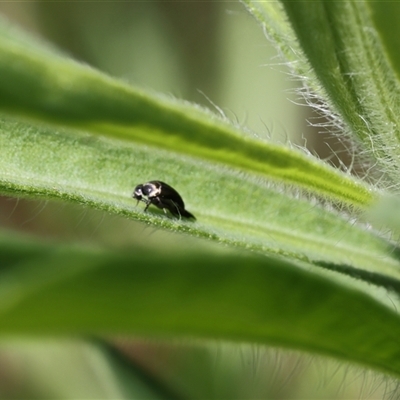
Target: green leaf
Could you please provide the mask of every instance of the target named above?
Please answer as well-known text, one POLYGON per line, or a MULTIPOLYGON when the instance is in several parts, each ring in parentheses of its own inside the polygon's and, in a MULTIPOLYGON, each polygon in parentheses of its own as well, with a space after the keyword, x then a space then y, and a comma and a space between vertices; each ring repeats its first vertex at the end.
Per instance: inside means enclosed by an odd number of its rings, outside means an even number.
MULTIPOLYGON (((327 2, 323 1, 299 1, 295 2, 282 0, 283 10, 280 5, 261 2, 246 2, 268 31, 274 30, 275 26, 269 29, 268 22, 278 14, 282 26, 287 19, 291 25, 273 32, 279 46, 291 61, 299 56, 299 62, 290 63, 296 73, 306 76, 305 83, 322 96, 340 116, 341 121, 333 114, 327 116, 337 123, 345 123, 353 136, 358 138, 370 155, 378 160, 384 171, 397 181, 399 173, 397 160, 399 156, 400 140, 399 126, 400 104, 398 100, 400 93, 400 85, 385 52, 377 30, 383 24, 375 25, 371 14, 372 2, 354 1, 327 2), (307 63, 313 72, 307 74, 307 63), (285 36, 286 30, 290 33, 285 36)), ((321 104, 316 106, 321 110, 321 104)))
POLYGON ((397 73, 397 77, 399 78, 400 68, 400 58, 398 50, 400 42, 399 41, 399 28, 397 23, 395 23, 397 17, 400 11, 400 4, 397 2, 385 2, 369 1, 368 6, 371 11, 371 17, 373 18, 374 24, 384 47, 386 56, 390 59, 391 65, 397 73))
POLYGON ((96 71, 60 56, 27 44, 14 40, 3 32, 0 38, 0 109, 18 115, 77 128, 129 140, 133 142, 170 150, 183 154, 217 162, 243 171, 305 188, 319 195, 323 195, 358 206, 365 206, 373 200, 372 189, 341 173, 296 151, 243 135, 237 128, 209 113, 192 106, 146 94, 96 71))
POLYGON ((391 247, 388 243, 357 227, 352 227, 342 216, 279 191, 258 179, 207 163, 189 159, 166 151, 99 138, 67 131, 39 128, 3 118, 0 122, 0 190, 11 195, 36 196, 51 199, 62 199, 143 221, 174 231, 179 231, 237 247, 319 262, 342 264, 399 277, 399 262, 390 252, 391 247), (132 199, 132 192, 136 184, 153 179, 167 181, 181 193, 188 209, 198 218, 198 222, 180 221, 166 217, 161 210, 155 210, 151 207, 148 213, 143 213, 143 206, 132 199))
POLYGON ((119 253, 54 246, 41 246, 41 252, 32 258, 31 244, 14 243, 15 252, 8 251, 7 266, 1 273, 0 288, 1 307, 0 318, 0 334, 18 334, 35 333, 43 335, 87 333, 153 335, 164 337, 187 337, 218 338, 234 341, 250 341, 311 350, 381 369, 394 374, 400 374, 397 337, 400 333, 400 319, 392 304, 387 305, 377 299, 369 287, 360 284, 358 288, 332 276, 319 275, 306 268, 271 257, 221 252, 215 253, 158 254, 147 250, 119 253))

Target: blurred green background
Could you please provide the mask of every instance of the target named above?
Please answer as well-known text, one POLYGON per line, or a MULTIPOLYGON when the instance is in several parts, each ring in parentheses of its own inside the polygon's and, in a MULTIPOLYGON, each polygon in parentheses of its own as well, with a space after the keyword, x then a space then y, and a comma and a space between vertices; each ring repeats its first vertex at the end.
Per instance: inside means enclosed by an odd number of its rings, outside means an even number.
MULTIPOLYGON (((54 2, 0 2, 0 13, 29 32, 52 43, 74 58, 141 88, 166 94, 205 106, 248 128, 249 134, 283 143, 291 142, 317 152, 322 157, 329 156, 329 148, 324 141, 329 137, 308 126, 306 119, 314 117, 310 109, 293 104, 298 100, 295 90, 297 84, 265 37, 261 28, 240 3, 211 1, 159 2, 54 2)), ((110 345, 96 341, 40 339, 32 340, 13 338, 0 343, 0 398, 129 398, 207 398, 325 399, 380 398, 394 390, 395 384, 367 371, 340 366, 337 361, 268 349, 254 345, 234 345, 219 343, 168 343, 137 339, 111 339, 110 345)), ((61 203, 7 198, 0 198, 0 225, 12 231, 26 232, 43 238, 113 247, 157 246, 158 251, 163 251, 160 242, 166 248, 200 246, 199 241, 96 211, 61 203)))

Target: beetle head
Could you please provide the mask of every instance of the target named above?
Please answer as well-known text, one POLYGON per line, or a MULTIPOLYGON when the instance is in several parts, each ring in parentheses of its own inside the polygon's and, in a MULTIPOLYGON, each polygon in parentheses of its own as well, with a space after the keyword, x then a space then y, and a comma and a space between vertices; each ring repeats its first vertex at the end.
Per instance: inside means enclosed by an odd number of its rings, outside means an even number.
POLYGON ((143 185, 141 184, 136 186, 132 195, 132 197, 136 199, 139 202, 143 197, 143 193, 142 188, 143 190, 143 185))

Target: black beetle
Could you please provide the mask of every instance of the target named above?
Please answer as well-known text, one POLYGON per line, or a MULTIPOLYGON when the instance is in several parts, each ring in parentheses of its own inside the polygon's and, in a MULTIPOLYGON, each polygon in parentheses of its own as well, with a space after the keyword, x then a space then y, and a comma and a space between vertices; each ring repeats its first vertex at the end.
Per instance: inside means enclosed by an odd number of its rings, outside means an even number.
POLYGON ((166 213, 166 210, 169 210, 171 214, 179 218, 183 217, 187 218, 196 219, 192 214, 185 209, 185 206, 181 196, 176 190, 169 185, 161 181, 150 181, 146 183, 137 185, 134 190, 132 197, 138 201, 142 201, 146 203, 145 211, 147 210, 150 204, 152 204, 161 209, 166 213))

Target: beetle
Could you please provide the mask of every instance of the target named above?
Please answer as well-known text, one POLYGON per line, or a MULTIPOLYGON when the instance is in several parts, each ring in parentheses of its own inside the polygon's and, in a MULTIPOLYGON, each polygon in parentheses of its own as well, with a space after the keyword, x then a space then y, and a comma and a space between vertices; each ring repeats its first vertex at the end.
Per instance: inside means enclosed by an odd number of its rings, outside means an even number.
POLYGON ((185 209, 185 206, 181 196, 176 190, 169 185, 161 181, 155 180, 146 183, 137 185, 134 190, 132 197, 138 201, 136 202, 142 201, 147 204, 143 211, 147 211, 148 207, 152 204, 161 209, 166 213, 168 209, 172 215, 179 218, 183 217, 187 218, 196 219, 192 214, 185 209))

